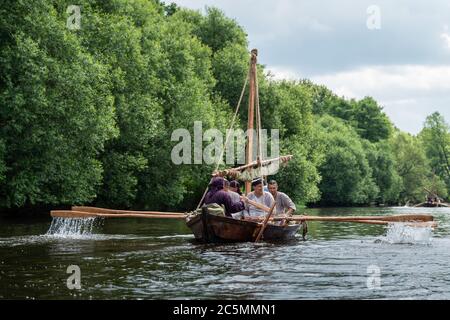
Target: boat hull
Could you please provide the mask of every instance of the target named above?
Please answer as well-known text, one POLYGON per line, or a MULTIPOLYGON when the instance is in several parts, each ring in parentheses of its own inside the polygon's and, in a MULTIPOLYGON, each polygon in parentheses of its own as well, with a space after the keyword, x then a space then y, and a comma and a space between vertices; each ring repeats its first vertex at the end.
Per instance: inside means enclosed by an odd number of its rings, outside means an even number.
MULTIPOLYGON (((203 243, 216 243, 239 242, 254 242, 262 226, 256 222, 234 219, 229 217, 218 216, 203 212, 203 213, 194 217, 186 222, 188 227, 192 230, 196 240, 203 243)), ((295 235, 301 226, 300 224, 284 226, 282 226, 267 224, 263 234, 263 240, 268 241, 283 241, 295 239, 295 235)))

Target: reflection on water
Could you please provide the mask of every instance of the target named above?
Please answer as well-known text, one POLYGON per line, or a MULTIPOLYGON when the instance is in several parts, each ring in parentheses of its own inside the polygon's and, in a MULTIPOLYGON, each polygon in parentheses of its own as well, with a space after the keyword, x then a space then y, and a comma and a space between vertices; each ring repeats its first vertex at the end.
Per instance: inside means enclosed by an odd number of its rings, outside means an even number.
POLYGON ((308 241, 294 241, 287 243, 251 243, 220 245, 198 245, 182 221, 135 219, 104 221, 104 225, 81 225, 77 222, 69 226, 62 222, 57 226, 48 219, 34 221, 0 220, 0 298, 49 299, 168 299, 183 298, 298 299, 382 299, 386 298, 409 299, 450 298, 450 209, 420 208, 415 209, 407 208, 307 209, 310 215, 362 215, 416 213, 429 213, 436 216, 439 226, 436 230, 411 228, 406 226, 389 227, 340 223, 310 223, 308 241), (66 288, 68 265, 79 265, 81 270, 81 290, 73 291, 66 288), (369 266, 376 266, 380 269, 381 287, 378 291, 367 288, 369 266), (50 224, 52 232, 47 234, 50 224), (77 234, 70 233, 76 228, 77 234))

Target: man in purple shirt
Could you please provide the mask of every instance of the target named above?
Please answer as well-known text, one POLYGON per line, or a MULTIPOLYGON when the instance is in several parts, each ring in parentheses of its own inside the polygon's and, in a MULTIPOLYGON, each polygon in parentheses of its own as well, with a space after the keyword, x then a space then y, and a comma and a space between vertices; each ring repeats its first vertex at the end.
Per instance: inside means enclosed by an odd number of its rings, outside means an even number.
POLYGON ((237 202, 233 202, 230 195, 224 188, 225 179, 221 177, 216 177, 212 179, 209 185, 209 189, 205 197, 204 204, 210 204, 215 203, 219 205, 223 205, 225 208, 225 216, 231 217, 233 213, 239 212, 245 209, 245 203, 241 200, 237 202))

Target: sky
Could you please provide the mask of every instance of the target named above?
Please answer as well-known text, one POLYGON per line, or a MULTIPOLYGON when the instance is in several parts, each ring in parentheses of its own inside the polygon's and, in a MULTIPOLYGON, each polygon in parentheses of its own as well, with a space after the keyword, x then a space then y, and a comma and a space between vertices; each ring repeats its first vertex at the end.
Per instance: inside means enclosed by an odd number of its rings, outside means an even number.
POLYGON ((389 0, 339 0, 205 0, 171 0, 180 6, 204 12, 206 6, 217 7, 244 28, 248 35, 250 49, 257 47, 259 63, 264 64, 275 79, 310 79, 316 83, 325 85, 341 96, 360 99, 366 96, 372 96, 377 100, 397 127, 415 135, 422 129, 426 116, 438 110, 450 123, 450 0, 444 0, 389 0))

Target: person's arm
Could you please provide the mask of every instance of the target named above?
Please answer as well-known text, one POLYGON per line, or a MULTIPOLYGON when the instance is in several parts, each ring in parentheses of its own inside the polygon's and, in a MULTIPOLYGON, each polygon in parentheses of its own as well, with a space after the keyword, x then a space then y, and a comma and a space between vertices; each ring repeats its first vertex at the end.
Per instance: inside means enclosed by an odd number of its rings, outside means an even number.
POLYGON ((233 202, 230 195, 228 193, 224 192, 223 193, 222 195, 223 199, 223 203, 225 207, 226 213, 225 211, 226 216, 232 217, 231 216, 232 213, 236 213, 244 210, 245 208, 244 202, 240 201, 233 203, 233 202))
POLYGON ((265 192, 264 195, 264 201, 266 206, 270 208, 271 208, 274 202, 275 202, 274 198, 270 192, 265 192))
POLYGON ((254 206, 250 205, 251 204, 247 201, 245 200, 251 200, 255 201, 255 198, 253 197, 253 193, 250 193, 246 196, 241 196, 241 201, 243 201, 245 206, 245 210, 250 217, 251 213, 251 210, 255 208, 254 206))
POLYGON ((283 194, 283 200, 285 207, 289 208, 288 209, 286 213, 288 214, 286 215, 291 215, 296 211, 296 207, 294 203, 287 194, 283 194))

